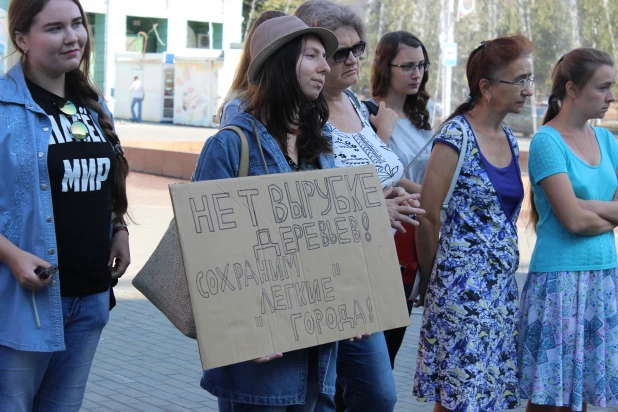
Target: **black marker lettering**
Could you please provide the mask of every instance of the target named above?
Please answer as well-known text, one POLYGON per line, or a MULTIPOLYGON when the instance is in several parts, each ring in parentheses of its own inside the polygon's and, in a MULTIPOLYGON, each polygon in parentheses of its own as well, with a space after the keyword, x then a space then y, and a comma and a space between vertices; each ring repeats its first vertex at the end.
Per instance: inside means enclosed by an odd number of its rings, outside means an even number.
POLYGON ((364 210, 358 198, 356 193, 357 185, 359 179, 359 175, 355 173, 353 180, 352 186, 350 186, 349 180, 349 176, 347 175, 344 176, 350 195, 351 201, 353 206, 352 208, 354 212, 360 211, 364 210))
POLYGON ((335 300, 335 297, 329 294, 335 289, 327 285, 331 284, 332 278, 328 277, 329 278, 322 278, 321 281, 322 286, 324 293, 324 300, 325 302, 329 302, 335 300))
POLYGON ((268 186, 269 193, 273 212, 274 218, 276 223, 280 223, 284 222, 287 218, 288 214, 288 207, 284 204, 282 202, 284 198, 282 190, 277 186, 273 184, 268 186))
MULTIPOLYGON (((347 197, 338 195, 335 185, 336 182, 343 182, 343 176, 329 176, 329 182, 331 189, 332 196, 334 200, 335 209, 338 214, 345 214, 350 212, 350 202, 347 197)), ((348 193, 347 187, 343 186, 341 191, 348 193)))
POLYGON ((344 237, 343 237, 348 231, 347 227, 345 227, 345 223, 347 223, 347 219, 344 217, 336 217, 335 219, 334 217, 335 226, 337 234, 338 242, 341 244, 346 244, 351 242, 350 238, 344 237), (344 227, 340 227, 340 223, 344 223, 344 227))
POLYGON ((222 208, 220 202, 223 199, 231 198, 229 193, 220 193, 218 194, 213 194, 213 201, 218 222, 219 230, 233 229, 237 227, 236 222, 232 220, 228 221, 225 220, 225 216, 234 214, 233 208, 222 208))
POLYGON ((202 203, 201 206, 201 210, 196 207, 195 199, 190 197, 189 201, 193 217, 196 230, 196 233, 202 233, 201 219, 205 218, 210 232, 214 232, 214 229, 210 212, 208 202, 207 196, 201 196, 202 203))
POLYGON ((302 317, 301 313, 298 313, 290 315, 292 327, 295 339, 297 342, 299 339, 299 337, 297 329, 296 322, 297 320, 302 318, 302 317))
POLYGON ((259 193, 257 189, 243 189, 237 191, 239 197, 242 197, 246 199, 247 207, 248 208, 252 224, 255 228, 258 226, 257 218, 253 201, 253 196, 257 196, 259 193))

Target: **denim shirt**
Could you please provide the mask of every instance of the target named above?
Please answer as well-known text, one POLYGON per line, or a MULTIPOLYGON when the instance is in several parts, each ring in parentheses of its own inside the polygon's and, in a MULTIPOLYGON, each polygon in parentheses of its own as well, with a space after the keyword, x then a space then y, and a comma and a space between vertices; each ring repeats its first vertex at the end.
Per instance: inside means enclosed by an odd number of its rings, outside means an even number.
MULTIPOLYGON (((25 82, 22 66, 19 62, 5 75, 0 75, 0 233, 19 248, 41 258, 56 266, 58 261, 50 182, 47 166, 48 147, 52 131, 52 125, 47 115, 34 101, 25 82)), ((34 293, 18 284, 6 263, 0 262, 0 340, 0 344, 17 350, 43 352, 65 350, 60 285, 57 275, 48 286, 34 293), (38 326, 36 312, 40 320, 38 326)), ((91 110, 92 119, 98 122, 98 115, 91 110)))
MULTIPOLYGON (((284 353, 283 357, 263 364, 257 364, 249 361, 204 371, 200 385, 214 396, 236 402, 262 405, 279 406, 305 403, 309 352, 309 348, 284 353)), ((241 112, 233 117, 228 125, 236 125, 243 130, 248 139, 249 151, 249 176, 262 175, 266 173, 264 160, 270 174, 292 172, 278 144, 261 123, 248 113, 241 112), (256 138, 261 142, 264 159, 262 159, 256 138), (257 133, 256 137, 251 121, 255 123, 257 133)), ((221 179, 236 177, 238 173, 241 147, 239 137, 232 130, 222 130, 207 140, 198 159, 197 167, 193 176, 193 181, 221 179)), ((335 391, 337 343, 319 345, 318 368, 319 391, 332 396, 335 391)), ((334 159, 331 154, 322 154, 318 161, 321 168, 334 168, 334 159)))
POLYGON ((240 112, 244 111, 244 107, 245 105, 241 103, 241 98, 235 98, 235 99, 228 101, 224 106, 222 110, 220 121, 219 128, 220 129, 228 125, 233 117, 240 112))

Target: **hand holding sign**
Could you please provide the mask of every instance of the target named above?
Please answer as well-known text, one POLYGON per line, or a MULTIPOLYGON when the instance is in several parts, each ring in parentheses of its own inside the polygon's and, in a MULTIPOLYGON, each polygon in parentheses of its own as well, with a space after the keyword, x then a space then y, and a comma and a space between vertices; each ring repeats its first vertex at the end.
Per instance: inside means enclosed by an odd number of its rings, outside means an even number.
POLYGON ((258 363, 259 364, 268 362, 275 359, 281 358, 283 355, 282 353, 278 352, 277 353, 273 353, 267 356, 261 357, 253 360, 254 363, 258 363))

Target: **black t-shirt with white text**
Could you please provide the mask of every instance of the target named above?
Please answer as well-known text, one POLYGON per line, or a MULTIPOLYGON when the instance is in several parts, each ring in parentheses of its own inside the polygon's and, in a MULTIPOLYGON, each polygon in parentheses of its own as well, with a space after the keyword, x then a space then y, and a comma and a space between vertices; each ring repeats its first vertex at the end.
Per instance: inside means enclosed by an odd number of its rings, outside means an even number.
POLYGON ((111 200, 111 183, 116 162, 112 146, 97 123, 93 119, 80 99, 72 96, 66 96, 77 108, 77 114, 70 116, 63 114, 57 104, 62 98, 27 80, 27 84, 34 100, 48 115, 52 126, 47 161, 51 189, 58 254, 58 271, 62 296, 78 297, 103 292, 110 287, 111 273, 108 264, 111 244, 110 235, 110 227, 112 207, 111 200), (82 122, 88 131, 88 136, 83 139, 75 138, 71 132, 71 123, 82 122))

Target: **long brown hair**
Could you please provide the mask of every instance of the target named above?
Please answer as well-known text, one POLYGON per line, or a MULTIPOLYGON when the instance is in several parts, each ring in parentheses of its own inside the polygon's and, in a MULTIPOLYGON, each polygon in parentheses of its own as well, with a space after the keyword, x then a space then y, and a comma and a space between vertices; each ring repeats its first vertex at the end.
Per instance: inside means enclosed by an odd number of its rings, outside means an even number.
MULTIPOLYGON (((414 35, 405 31, 398 31, 388 33, 382 37, 376 47, 374 60, 371 71, 371 89, 373 97, 385 97, 389 90, 391 82, 392 67, 390 65, 397 55, 401 45, 405 45, 413 48, 421 47, 425 61, 429 62, 428 54, 426 49, 422 42, 414 35)), ((426 87, 429 77, 428 71, 425 71, 422 78, 418 92, 414 95, 408 95, 405 100, 403 110, 406 116, 414 126, 422 130, 431 130, 427 105, 429 97, 426 87)))
POLYGON ((249 49, 250 42, 257 27, 266 21, 278 17, 288 16, 287 14, 281 11, 275 10, 269 10, 262 13, 253 23, 249 32, 244 40, 240 56, 239 63, 235 72, 233 80, 229 90, 217 112, 217 116, 221 119, 223 108, 226 103, 239 97, 247 90, 249 84, 247 75, 249 66, 251 62, 251 57, 249 49))
MULTIPOLYGON (((81 61, 79 67, 66 74, 65 89, 70 89, 83 100, 87 107, 95 111, 98 116, 98 123, 114 148, 117 159, 117 163, 111 185, 111 194, 112 208, 115 218, 115 223, 126 224, 125 217, 127 213, 128 205, 126 190, 126 178, 129 172, 129 167, 120 144, 119 138, 114 129, 110 118, 106 113, 99 101, 104 99, 102 94, 89 78, 90 62, 92 50, 92 37, 86 14, 78 0, 72 0, 79 9, 84 27, 88 35, 81 61)), ((50 0, 11 0, 8 11, 9 29, 11 40, 17 52, 21 53, 21 57, 25 75, 28 70, 28 58, 18 46, 16 40, 16 31, 24 34, 29 32, 34 19, 43 9, 50 0)))
POLYGON ((328 106, 322 92, 315 101, 307 101, 299 83, 296 73, 297 62, 301 55, 306 36, 302 36, 288 42, 267 59, 259 74, 255 84, 250 84, 247 93, 248 104, 245 111, 251 114, 263 123, 268 131, 278 143, 283 153, 287 155, 287 134, 296 134, 298 148, 307 160, 314 161, 321 153, 332 153, 330 142, 323 135, 322 130, 329 116, 328 106))
MULTIPOLYGON (((607 53, 593 48, 578 48, 560 57, 553 69, 551 77, 552 81, 552 87, 548 102, 548 108, 543 120, 543 124, 546 124, 557 116, 560 111, 562 102, 567 95, 566 86, 568 82, 572 82, 578 89, 582 89, 594 75, 597 69, 601 66, 605 65, 614 66, 613 58, 607 53)), ((530 213, 529 222, 535 230, 539 220, 539 216, 534 201, 534 196, 531 185, 529 190, 530 208, 530 213)))
POLYGON ((482 79, 486 79, 492 82, 498 81, 500 73, 511 63, 521 57, 526 56, 532 53, 534 49, 533 43, 527 38, 521 35, 515 35, 482 42, 480 46, 473 50, 468 57, 466 68, 466 74, 470 91, 468 99, 463 103, 457 107, 455 111, 448 117, 446 121, 450 120, 454 117, 465 113, 471 110, 476 106, 483 96, 481 90, 480 83, 482 79))

